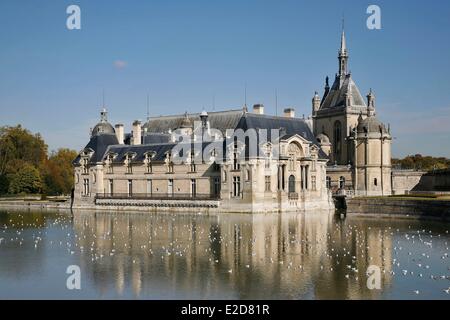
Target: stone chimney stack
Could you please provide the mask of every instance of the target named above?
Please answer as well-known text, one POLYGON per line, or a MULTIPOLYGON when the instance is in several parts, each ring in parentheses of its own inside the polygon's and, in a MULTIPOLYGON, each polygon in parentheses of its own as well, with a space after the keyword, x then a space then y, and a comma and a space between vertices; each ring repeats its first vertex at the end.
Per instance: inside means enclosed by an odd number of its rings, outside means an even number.
POLYGON ((253 113, 256 114, 264 115, 264 105, 262 104, 255 104, 253 107, 253 113))
POLYGON ((293 108, 287 108, 285 109, 284 110, 284 117, 293 118, 295 118, 295 109, 293 108))
POLYGON ((116 124, 115 127, 116 136, 118 140, 119 144, 124 144, 124 125, 122 124, 116 124))
POLYGON ((141 127, 141 122, 138 120, 137 120, 133 122, 132 142, 132 145, 141 145, 142 136, 141 127))

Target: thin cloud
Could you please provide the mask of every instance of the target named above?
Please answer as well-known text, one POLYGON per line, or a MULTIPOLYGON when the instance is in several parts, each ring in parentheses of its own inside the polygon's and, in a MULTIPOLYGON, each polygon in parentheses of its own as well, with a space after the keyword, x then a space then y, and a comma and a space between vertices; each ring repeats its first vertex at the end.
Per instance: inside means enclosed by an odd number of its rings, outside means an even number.
POLYGON ((124 69, 128 65, 127 61, 121 60, 115 60, 113 64, 116 69, 124 69))

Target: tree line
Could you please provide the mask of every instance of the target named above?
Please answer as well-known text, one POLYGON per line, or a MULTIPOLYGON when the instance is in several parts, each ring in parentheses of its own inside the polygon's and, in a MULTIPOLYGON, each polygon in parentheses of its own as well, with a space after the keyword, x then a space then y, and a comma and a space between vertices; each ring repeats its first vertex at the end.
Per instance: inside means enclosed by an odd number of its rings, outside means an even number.
POLYGON ((398 159, 392 158, 392 165, 394 168, 415 170, 430 171, 450 168, 450 159, 443 157, 438 157, 424 156, 420 154, 416 154, 414 155, 410 155, 402 159, 398 159))
POLYGON ((39 133, 34 134, 20 125, 14 127, 6 126, 0 127, 0 195, 11 194, 33 194, 56 195, 66 195, 70 194, 73 187, 73 171, 72 162, 77 155, 76 151, 64 148, 49 153, 47 145, 39 133))

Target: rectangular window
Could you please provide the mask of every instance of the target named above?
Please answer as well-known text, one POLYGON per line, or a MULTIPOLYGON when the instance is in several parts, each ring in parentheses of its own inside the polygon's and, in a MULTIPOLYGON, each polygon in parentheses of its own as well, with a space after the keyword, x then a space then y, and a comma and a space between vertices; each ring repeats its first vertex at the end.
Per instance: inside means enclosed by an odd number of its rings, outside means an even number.
POLYGON ((191 195, 192 197, 196 197, 197 187, 196 183, 196 179, 191 179, 191 195))
POLYGON ((195 156, 195 154, 193 153, 191 153, 190 160, 190 172, 196 172, 195 156))
POLYGON ((84 179, 84 184, 83 184, 84 186, 83 193, 85 196, 89 196, 90 191, 89 188, 89 179, 84 179))
POLYGON ((128 180, 128 184, 126 185, 128 185, 127 189, 128 197, 132 197, 133 193, 133 182, 132 180, 128 180))
POLYGON ((168 182, 168 196, 173 196, 173 183, 174 183, 173 179, 169 179, 168 182))
POLYGON ((237 171, 240 170, 239 157, 237 153, 234 153, 233 156, 233 170, 237 171))
POLYGON ((88 174, 88 159, 84 158, 86 159, 83 159, 82 168, 83 175, 84 174, 88 174))
POLYGON ((147 180, 147 195, 150 196, 152 195, 152 180, 147 180))
POLYGON ((110 179, 109 182, 109 194, 111 197, 114 193, 114 183, 112 179, 110 179))
POLYGON ((221 187, 220 182, 220 178, 216 177, 215 179, 214 177, 214 183, 213 181, 214 185, 213 192, 215 196, 219 196, 220 194, 221 187))
POLYGON ((233 197, 239 197, 241 193, 240 177, 233 177, 233 197))
POLYGON ((270 192, 271 190, 271 176, 265 176, 265 190, 266 192, 270 192))

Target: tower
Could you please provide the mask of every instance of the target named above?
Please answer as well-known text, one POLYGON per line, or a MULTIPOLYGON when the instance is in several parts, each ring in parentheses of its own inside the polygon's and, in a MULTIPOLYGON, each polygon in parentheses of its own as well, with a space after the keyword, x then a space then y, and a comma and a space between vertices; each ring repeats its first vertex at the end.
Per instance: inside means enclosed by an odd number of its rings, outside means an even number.
POLYGON ((335 164, 340 165, 347 165, 353 163, 351 148, 349 147, 347 138, 351 133, 352 129, 358 125, 358 117, 362 112, 363 118, 367 116, 368 110, 364 99, 361 94, 348 69, 349 53, 345 31, 341 30, 340 45, 338 52, 338 59, 339 63, 338 68, 333 85, 330 88, 328 76, 326 80, 324 93, 318 108, 319 100, 315 95, 313 99, 313 111, 314 131, 315 135, 324 134, 329 138, 331 145, 330 161, 335 164))

